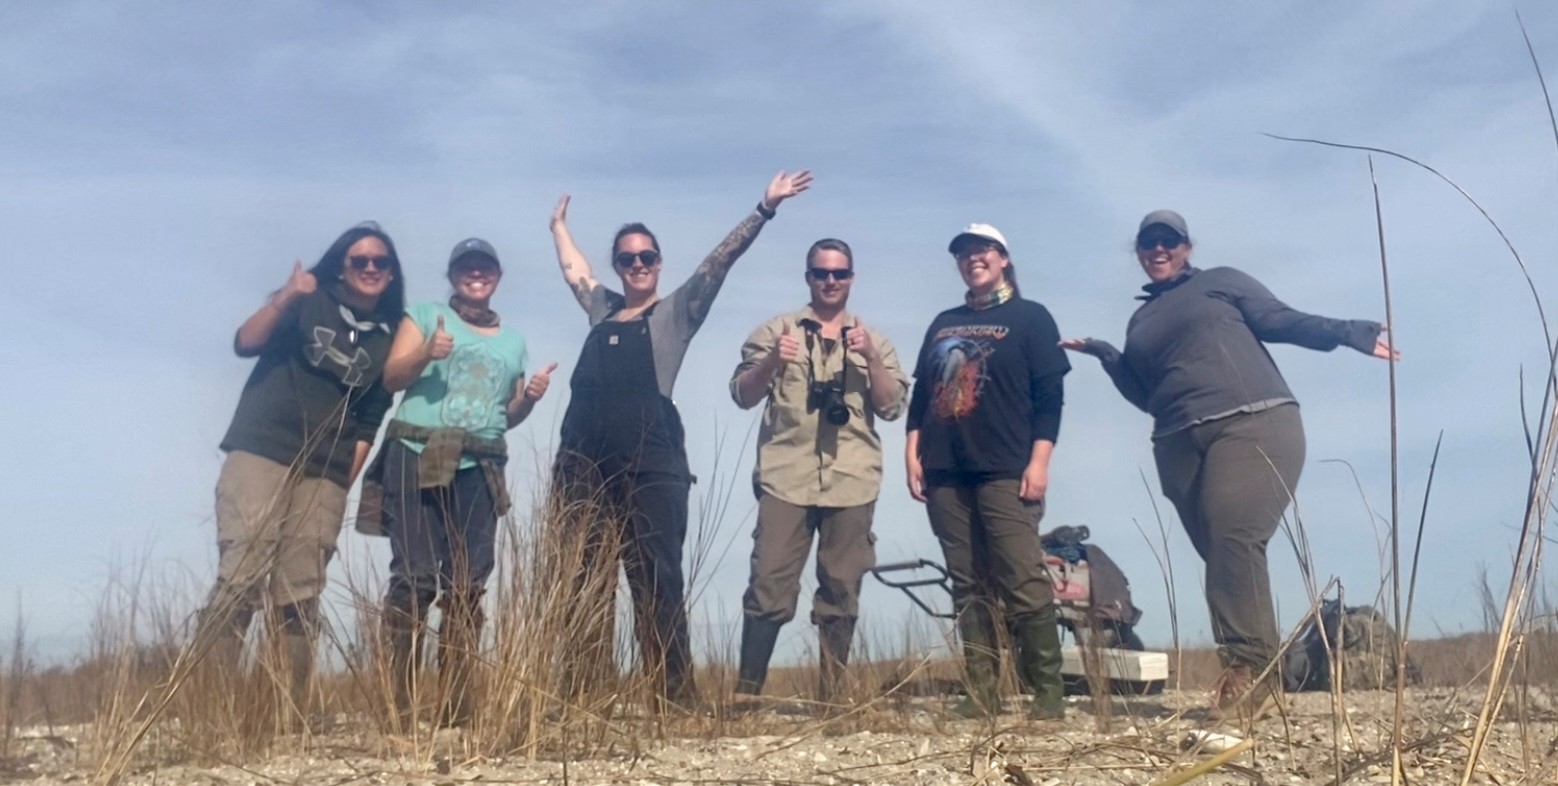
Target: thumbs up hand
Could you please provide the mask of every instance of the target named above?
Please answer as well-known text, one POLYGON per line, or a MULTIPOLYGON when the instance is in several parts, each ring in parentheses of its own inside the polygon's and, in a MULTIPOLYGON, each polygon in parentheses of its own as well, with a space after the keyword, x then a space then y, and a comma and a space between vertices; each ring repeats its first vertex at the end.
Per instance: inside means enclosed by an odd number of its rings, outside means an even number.
POLYGON ((549 387, 551 374, 558 368, 558 363, 554 362, 533 376, 525 386, 522 394, 523 398, 531 402, 538 402, 543 398, 549 387))
POLYGON ((438 315, 435 330, 428 338, 424 346, 424 354, 431 360, 439 360, 447 358, 452 352, 454 345, 453 337, 445 329, 445 321, 444 316, 438 315))
POLYGON ((793 362, 799 359, 801 355, 801 345, 799 339, 794 336, 788 323, 785 323, 775 348, 775 353, 782 362, 786 363, 793 362))
POLYGON ((878 349, 869 332, 865 327, 863 322, 857 318, 854 325, 847 330, 846 350, 858 353, 870 363, 879 360, 878 349))
POLYGON ((296 261, 283 291, 285 298, 289 300, 296 297, 314 293, 317 289, 317 279, 313 274, 308 272, 304 269, 300 260, 296 261))

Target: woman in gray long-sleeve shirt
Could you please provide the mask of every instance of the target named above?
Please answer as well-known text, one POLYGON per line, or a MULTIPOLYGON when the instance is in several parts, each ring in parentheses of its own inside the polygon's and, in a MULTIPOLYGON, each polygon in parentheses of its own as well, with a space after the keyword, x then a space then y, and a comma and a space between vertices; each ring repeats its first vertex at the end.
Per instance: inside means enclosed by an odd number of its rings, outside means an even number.
POLYGON ((1193 248, 1183 217, 1166 209, 1145 216, 1136 239, 1137 258, 1149 278, 1142 304, 1130 319, 1124 353, 1097 339, 1066 339, 1061 346, 1098 357, 1117 388, 1131 403, 1154 417, 1154 455, 1163 492, 1173 503, 1192 542, 1206 564, 1205 586, 1213 630, 1226 669, 1215 694, 1215 711, 1249 721, 1265 716, 1282 694, 1276 670, 1258 684, 1254 681, 1276 654, 1280 642, 1272 601, 1266 550, 1295 491, 1304 459, 1305 440, 1297 402, 1263 343, 1287 343, 1327 352, 1343 345, 1380 358, 1398 358, 1377 322, 1323 318, 1290 309, 1251 276, 1230 267, 1199 270, 1189 264, 1193 248))

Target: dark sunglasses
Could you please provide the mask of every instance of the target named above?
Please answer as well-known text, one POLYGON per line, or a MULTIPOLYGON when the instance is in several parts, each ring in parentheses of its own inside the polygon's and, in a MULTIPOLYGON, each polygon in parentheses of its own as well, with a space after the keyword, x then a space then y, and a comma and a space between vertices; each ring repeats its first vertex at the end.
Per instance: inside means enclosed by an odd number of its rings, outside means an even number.
POLYGON ((352 269, 359 271, 364 271, 371 265, 378 271, 388 271, 391 267, 391 259, 387 256, 350 255, 346 260, 352 269))
POLYGON ((622 252, 615 255, 612 261, 616 267, 625 269, 633 266, 635 262, 647 267, 653 267, 660 259, 660 253, 651 249, 636 253, 622 252))
POLYGON ((1185 243, 1185 238, 1176 233, 1163 233, 1140 236, 1137 240, 1137 248, 1142 251, 1150 251, 1160 247, 1171 250, 1185 243))
POLYGON ((490 277, 495 277, 501 274, 501 268, 497 265, 490 262, 461 262, 455 264, 451 269, 451 273, 456 276, 465 276, 478 275, 490 277))
POLYGON ((824 281, 830 279, 837 281, 846 281, 850 279, 854 276, 854 271, 848 268, 842 269, 828 269, 809 267, 807 273, 813 279, 819 281, 824 281))
POLYGON ((984 254, 995 250, 999 247, 995 243, 989 242, 979 242, 975 241, 966 243, 959 246, 953 253, 954 259, 961 262, 984 254))

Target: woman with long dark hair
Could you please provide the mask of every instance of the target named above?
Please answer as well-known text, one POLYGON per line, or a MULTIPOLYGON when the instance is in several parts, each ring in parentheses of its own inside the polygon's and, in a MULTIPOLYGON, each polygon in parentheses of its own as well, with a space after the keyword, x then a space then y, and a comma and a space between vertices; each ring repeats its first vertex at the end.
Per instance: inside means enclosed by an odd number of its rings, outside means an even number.
POLYGON ((1287 306, 1251 276, 1228 266, 1199 270, 1190 264, 1193 247, 1184 218, 1171 210, 1149 213, 1140 223, 1135 243, 1137 260, 1150 280, 1128 324, 1124 352, 1097 338, 1062 341, 1063 348, 1096 356, 1122 395, 1154 419, 1152 442, 1162 491, 1174 505, 1195 549, 1205 562, 1205 589, 1215 640, 1225 669, 1214 694, 1214 711, 1249 723, 1266 715, 1281 698, 1281 678, 1274 668, 1261 680, 1281 644, 1272 599, 1266 549, 1295 493, 1305 456, 1305 439, 1298 405, 1264 343, 1287 343, 1327 352, 1343 345, 1381 359, 1399 359, 1376 321, 1331 319, 1302 313, 1287 306))
MULTIPOLYGON (((613 239, 611 261, 622 285, 620 294, 600 283, 565 224, 569 197, 561 198, 551 222, 560 266, 566 282, 589 317, 591 329, 570 381, 572 397, 562 423, 554 477, 563 498, 605 503, 607 514, 582 523, 591 541, 618 543, 634 603, 635 627, 642 663, 659 696, 685 708, 695 700, 682 562, 692 478, 686 456, 682 423, 671 396, 678 371, 691 341, 707 316, 731 266, 746 251, 783 201, 808 189, 812 178, 808 171, 779 173, 767 187, 760 203, 716 247, 681 286, 662 298, 657 287, 663 263, 657 239, 644 224, 623 225, 613 239)), ((587 680, 612 657, 610 629, 580 647, 576 680, 587 680)))
POLYGON ((216 520, 219 555, 218 578, 198 619, 197 643, 210 649, 214 664, 229 670, 236 666, 244 636, 255 612, 268 602, 280 631, 278 646, 287 665, 294 708, 304 708, 319 623, 319 600, 344 516, 348 489, 362 468, 392 398, 380 378, 404 304, 404 284, 393 242, 374 222, 365 222, 344 232, 309 271, 297 262, 286 284, 238 328, 233 348, 241 358, 257 358, 221 447, 227 454, 216 489, 216 520))
POLYGON ((953 711, 966 717, 993 716, 1001 712, 997 620, 1008 619, 1015 639, 1018 675, 1034 690, 1030 719, 1058 719, 1064 715, 1060 641, 1052 589, 1043 566, 1044 555, 1037 526, 1043 514, 1050 462, 1061 420, 1064 376, 1070 369, 1054 320, 1043 304, 1021 297, 1005 237, 994 226, 973 223, 948 245, 967 290, 964 305, 939 313, 928 329, 919 355, 907 423, 906 465, 909 488, 914 498, 926 504, 932 528, 940 541, 951 580, 967 675, 968 695, 953 711))

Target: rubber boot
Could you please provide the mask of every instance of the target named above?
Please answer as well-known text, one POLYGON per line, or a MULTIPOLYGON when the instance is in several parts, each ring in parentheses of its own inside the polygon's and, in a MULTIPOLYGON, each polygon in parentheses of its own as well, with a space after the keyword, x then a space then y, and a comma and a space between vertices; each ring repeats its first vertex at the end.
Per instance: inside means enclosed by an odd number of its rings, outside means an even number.
POLYGON ((1027 716, 1035 720, 1058 720, 1064 718, 1065 712, 1061 643, 1055 607, 1051 604, 1042 611, 1021 618, 1014 626, 1018 674, 1031 688, 1034 697, 1027 716))
POLYGON ((761 695, 765 683, 769 664, 783 623, 757 617, 746 616, 743 623, 738 674, 735 693, 754 696, 761 695))
POLYGON ((282 709, 284 719, 283 728, 289 731, 301 731, 309 726, 311 707, 309 687, 313 673, 316 640, 305 632, 285 630, 282 637, 283 656, 286 664, 285 671, 288 682, 288 705, 282 709))
POLYGON ((194 637, 194 646, 205 650, 201 672, 204 677, 214 681, 231 680, 238 675, 245 635, 254 615, 252 610, 235 606, 233 599, 229 598, 224 601, 215 601, 199 612, 194 637))
POLYGON ((281 673, 287 684, 287 701, 280 709, 281 727, 287 731, 300 731, 308 728, 311 715, 310 685, 313 674, 318 625, 318 600, 307 600, 280 608, 280 639, 281 673))
POLYGON ((819 681, 818 700, 829 704, 838 703, 840 699, 847 699, 847 693, 844 688, 847 665, 856 622, 856 618, 844 617, 827 617, 818 622, 819 652, 819 681))
POLYGON ((439 633, 439 659, 440 681, 445 697, 440 714, 440 724, 447 726, 466 726, 474 714, 475 698, 471 690, 472 665, 479 647, 481 631, 484 626, 484 615, 480 606, 481 590, 445 594, 444 612, 439 633))
POLYGON ((393 607, 386 603, 383 620, 388 661, 388 677, 391 684, 396 728, 403 733, 408 732, 414 727, 415 721, 414 697, 416 680, 421 671, 422 665, 419 616, 414 611, 393 607))
POLYGON ((999 654, 993 624, 988 607, 977 601, 965 609, 958 622, 967 676, 967 695, 952 710, 953 714, 967 718, 994 717, 1002 711, 999 687, 999 654))

